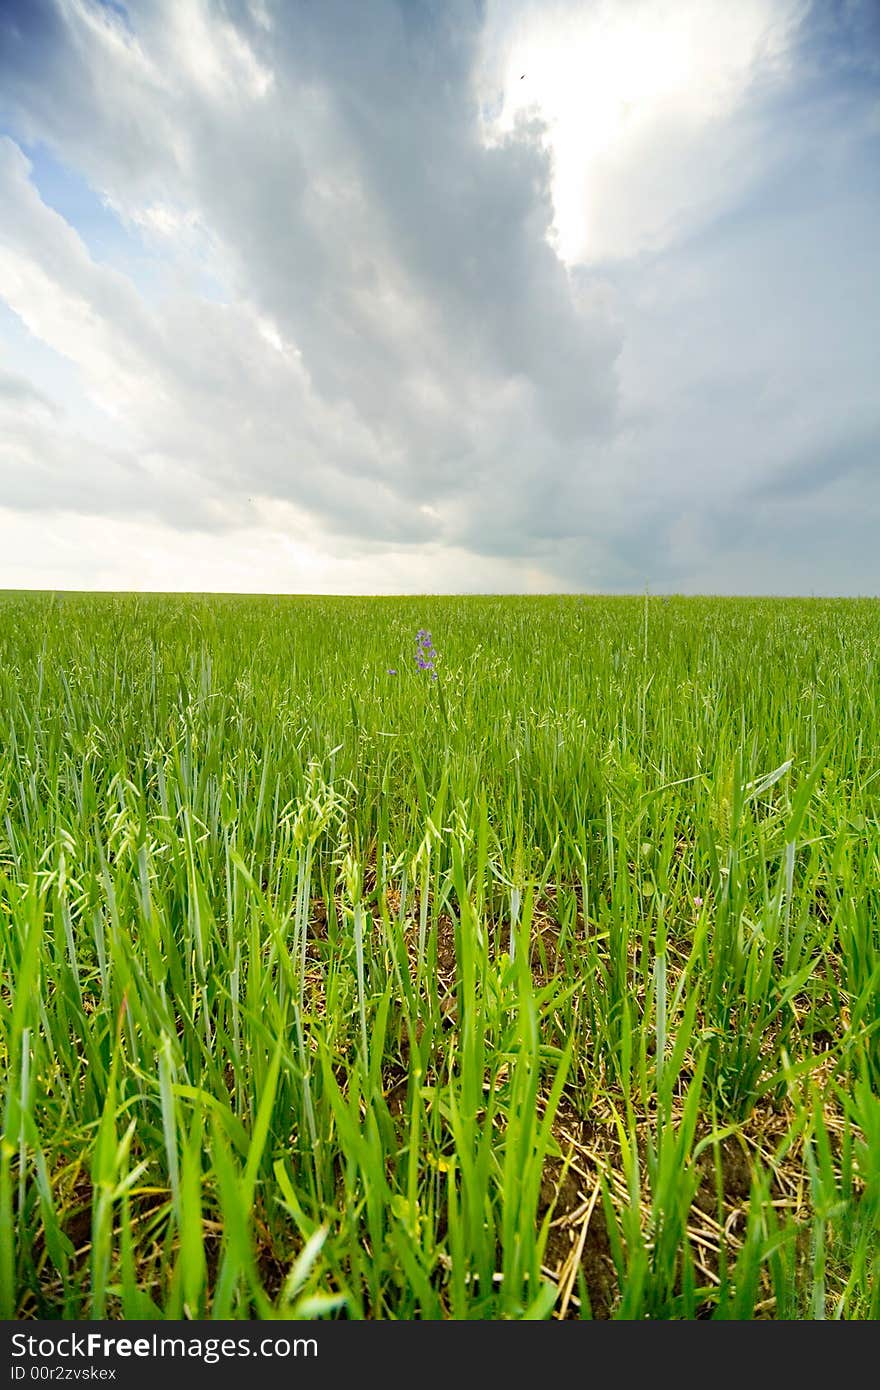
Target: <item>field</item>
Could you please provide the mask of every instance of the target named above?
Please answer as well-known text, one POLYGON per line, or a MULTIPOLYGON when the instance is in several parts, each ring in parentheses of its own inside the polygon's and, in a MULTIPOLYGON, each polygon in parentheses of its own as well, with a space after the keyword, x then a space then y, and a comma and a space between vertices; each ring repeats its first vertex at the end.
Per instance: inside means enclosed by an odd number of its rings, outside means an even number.
POLYGON ((0 1315, 6 1318, 546 1318, 877 1318, 880 1314, 880 610, 878 601, 558 598, 373 599, 30 595, 0 594, 0 1045, 5 1087, 0 1165, 0 1315))

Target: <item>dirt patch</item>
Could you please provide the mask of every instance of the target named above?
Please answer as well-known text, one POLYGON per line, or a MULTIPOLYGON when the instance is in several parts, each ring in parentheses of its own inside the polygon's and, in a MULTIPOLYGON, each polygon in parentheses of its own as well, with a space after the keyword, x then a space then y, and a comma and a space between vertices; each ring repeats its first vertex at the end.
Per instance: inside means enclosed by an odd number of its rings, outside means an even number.
POLYGON ((327 930, 328 916, 326 903, 323 898, 316 898, 311 901, 309 917, 309 935, 315 940, 326 940, 328 932, 327 930))
MULTIPOLYGON (((718 1150, 721 1174, 722 1208, 739 1208, 747 1204, 751 1188, 753 1167, 745 1144, 735 1135, 729 1135, 719 1141, 718 1150)), ((713 1146, 709 1146, 696 1162, 700 1177, 694 1204, 699 1210, 713 1217, 717 1216, 719 1208, 715 1150, 713 1146)))
POLYGON ((437 920, 437 967, 442 976, 446 977, 455 975, 456 965, 455 928, 452 920, 447 914, 442 914, 437 920))
POLYGON ((384 1066, 382 1070, 383 1084, 383 1095, 390 1114, 397 1120, 405 1114, 407 1094, 410 1078, 409 1069, 401 1065, 393 1063, 384 1066))
POLYGON ((598 1175, 587 1181, 561 1160, 551 1160, 546 1164, 542 1180, 538 1217, 541 1222, 550 1214, 550 1222, 544 1256, 545 1272, 551 1274, 561 1291, 557 1316, 576 1317, 581 1314, 581 1294, 585 1289, 591 1314, 594 1319, 607 1319, 611 1317, 617 1293, 617 1284, 605 1216, 599 1194, 598 1175))

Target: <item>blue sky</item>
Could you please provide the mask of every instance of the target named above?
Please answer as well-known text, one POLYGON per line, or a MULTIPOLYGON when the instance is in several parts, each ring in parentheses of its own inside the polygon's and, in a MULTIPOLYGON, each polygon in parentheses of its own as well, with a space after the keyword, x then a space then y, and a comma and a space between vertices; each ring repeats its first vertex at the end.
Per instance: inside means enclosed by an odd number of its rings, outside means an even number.
POLYGON ((0 23, 0 586, 358 592, 615 590, 750 593, 877 593, 880 484, 877 330, 880 313, 880 8, 871 0, 541 0, 284 4, 270 0, 4 0, 0 23))

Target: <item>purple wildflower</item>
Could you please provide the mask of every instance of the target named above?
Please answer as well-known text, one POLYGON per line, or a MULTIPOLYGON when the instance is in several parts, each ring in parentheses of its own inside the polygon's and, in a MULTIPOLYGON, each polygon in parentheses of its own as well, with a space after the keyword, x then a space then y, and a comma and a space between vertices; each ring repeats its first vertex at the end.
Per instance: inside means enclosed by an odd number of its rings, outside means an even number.
POLYGON ((437 680, 437 675, 434 665, 437 655, 430 631, 421 627, 416 633, 416 646, 414 657, 418 669, 430 672, 432 679, 437 680))
POLYGON ((387 668, 387 674, 394 676, 396 676, 398 673, 397 669, 393 668, 387 668))

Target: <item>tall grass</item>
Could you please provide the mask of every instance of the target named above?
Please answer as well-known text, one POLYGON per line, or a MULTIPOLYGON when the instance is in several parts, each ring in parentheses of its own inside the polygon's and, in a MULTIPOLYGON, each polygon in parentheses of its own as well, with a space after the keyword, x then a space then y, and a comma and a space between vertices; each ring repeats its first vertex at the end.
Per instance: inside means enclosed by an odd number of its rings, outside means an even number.
POLYGON ((0 1183, 0 1314, 6 1317, 854 1317, 878 1316, 880 1199, 880 606, 874 601, 442 598, 378 600, 21 595, 0 595, 0 1044, 4 1081, 0 1183), (411 657, 416 630, 429 627, 440 655, 436 683, 411 657))

